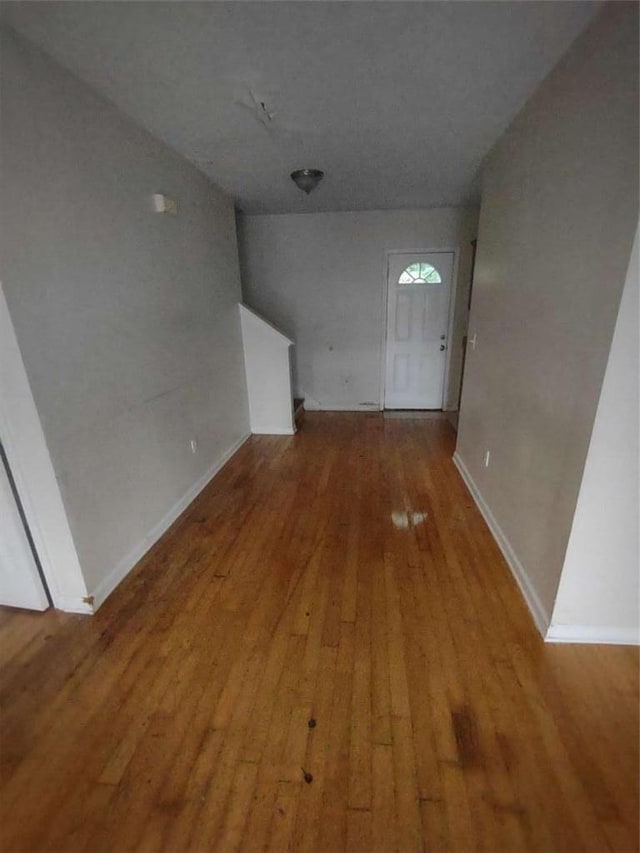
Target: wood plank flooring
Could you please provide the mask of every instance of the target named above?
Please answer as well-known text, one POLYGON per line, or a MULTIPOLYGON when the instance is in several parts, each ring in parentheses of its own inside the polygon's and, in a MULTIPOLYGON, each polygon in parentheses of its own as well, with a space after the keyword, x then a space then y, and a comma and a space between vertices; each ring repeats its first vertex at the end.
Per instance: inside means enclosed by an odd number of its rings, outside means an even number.
POLYGON ((628 647, 544 646, 493 540, 452 464, 454 433, 446 419, 387 418, 377 414, 307 413, 303 428, 295 437, 252 437, 94 617, 3 611, 0 618, 2 740, 0 758, 0 844, 2 851, 327 851, 630 851, 638 849, 638 652, 628 647))

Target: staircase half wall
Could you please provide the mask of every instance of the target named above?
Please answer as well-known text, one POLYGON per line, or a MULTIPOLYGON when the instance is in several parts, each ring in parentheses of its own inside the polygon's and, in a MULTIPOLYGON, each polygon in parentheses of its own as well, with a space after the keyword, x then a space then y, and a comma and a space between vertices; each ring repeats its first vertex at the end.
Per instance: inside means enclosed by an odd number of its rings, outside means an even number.
POLYGON ((290 357, 290 350, 293 342, 267 321, 244 304, 239 304, 240 312, 250 417, 251 432, 255 434, 291 435, 295 433, 290 357))

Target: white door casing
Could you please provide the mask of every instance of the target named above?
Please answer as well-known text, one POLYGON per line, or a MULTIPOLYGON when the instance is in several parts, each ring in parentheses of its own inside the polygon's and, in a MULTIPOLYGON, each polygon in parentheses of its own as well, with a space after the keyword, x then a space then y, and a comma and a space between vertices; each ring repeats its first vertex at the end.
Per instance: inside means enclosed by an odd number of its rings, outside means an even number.
POLYGON ((0 604, 35 610, 46 610, 49 604, 23 524, 4 463, 0 454, 0 604))
POLYGON ((94 613, 94 607, 87 590, 53 466, 3 290, 0 281, 0 436, 30 529, 45 579, 55 607, 69 612, 94 613))
POLYGON ((453 251, 394 253, 389 255, 388 264, 384 407, 388 409, 442 409, 449 333, 449 316, 455 256, 453 251))

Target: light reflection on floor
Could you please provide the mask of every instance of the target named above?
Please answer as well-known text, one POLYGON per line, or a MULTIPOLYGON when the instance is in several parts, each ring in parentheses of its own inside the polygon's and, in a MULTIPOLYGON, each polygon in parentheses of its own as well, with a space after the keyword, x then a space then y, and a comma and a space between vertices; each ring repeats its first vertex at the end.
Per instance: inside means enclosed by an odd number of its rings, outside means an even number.
POLYGON ((416 527, 423 523, 427 518, 427 514, 419 511, 411 511, 409 512, 396 510, 391 512, 391 519, 394 525, 398 529, 407 529, 411 526, 416 527))

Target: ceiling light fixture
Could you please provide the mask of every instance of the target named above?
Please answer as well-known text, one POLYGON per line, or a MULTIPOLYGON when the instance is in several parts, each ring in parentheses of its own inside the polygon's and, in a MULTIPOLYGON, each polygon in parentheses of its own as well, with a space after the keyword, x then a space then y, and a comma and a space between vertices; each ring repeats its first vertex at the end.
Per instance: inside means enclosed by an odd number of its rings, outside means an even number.
POLYGON ((324 176, 324 172, 317 169, 301 169, 292 172, 290 176, 298 188, 308 194, 317 187, 324 176))

